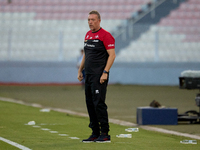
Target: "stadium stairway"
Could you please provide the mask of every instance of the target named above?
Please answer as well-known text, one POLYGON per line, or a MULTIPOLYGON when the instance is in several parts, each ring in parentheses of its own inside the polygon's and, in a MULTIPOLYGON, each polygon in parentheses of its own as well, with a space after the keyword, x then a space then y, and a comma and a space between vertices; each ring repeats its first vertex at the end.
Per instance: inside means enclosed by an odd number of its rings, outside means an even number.
MULTIPOLYGON (((179 7, 173 10, 167 15, 161 19, 157 24, 151 25, 149 29, 136 39, 131 41, 129 45, 121 50, 117 57, 119 61, 134 62, 154 62, 158 61, 165 62, 199 62, 200 50, 200 38, 199 34, 200 30, 199 29, 200 21, 199 17, 200 11, 200 6, 198 0, 189 0, 181 3, 179 7)), ((145 25, 141 23, 140 26, 145 25)), ((149 27, 143 26, 147 29, 149 27)), ((142 22, 147 21, 146 19, 142 22)))
POLYGON ((138 13, 138 14, 140 14, 135 17, 133 14, 132 18, 128 19, 125 24, 125 25, 120 27, 117 32, 113 33, 115 35, 116 41, 116 46, 117 54, 123 48, 127 47, 130 43, 130 42, 138 39, 142 33, 143 33, 149 30, 151 25, 155 25, 156 24, 164 17, 168 15, 169 15, 170 11, 175 9, 179 7, 181 3, 185 1, 186 0, 179 0, 175 2, 172 0, 154 0, 152 4, 148 7, 146 11, 139 10, 138 13), (152 10, 155 6, 154 13, 152 10), (155 14, 155 16, 152 16, 152 14, 155 14), (130 33, 130 32, 132 32, 131 36, 130 33), (130 31, 130 29, 132 30, 134 31, 130 31), (117 33, 119 32, 122 34, 117 33), (131 23, 135 22, 134 23, 134 24, 131 23), (122 31, 124 32, 120 32, 121 31, 122 31))

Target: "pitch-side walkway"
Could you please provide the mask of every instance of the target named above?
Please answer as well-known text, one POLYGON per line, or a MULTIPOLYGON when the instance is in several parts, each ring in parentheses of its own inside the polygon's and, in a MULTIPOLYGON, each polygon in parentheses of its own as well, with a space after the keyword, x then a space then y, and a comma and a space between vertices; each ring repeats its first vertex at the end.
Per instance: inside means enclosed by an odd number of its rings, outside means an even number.
MULTIPOLYGON (((199 139, 200 141, 200 136, 196 135, 189 134, 185 133, 182 133, 174 131, 173 131, 159 128, 147 126, 138 126, 143 129, 148 130, 159 132, 165 133, 167 134, 171 134, 179 136, 190 137, 188 138, 199 139)), ((13 98, 8 98, 0 97, 0 100, 3 101, 11 102, 20 104, 34 107, 43 108, 45 107, 39 104, 31 103, 27 103, 19 100, 11 99, 13 98)), ((75 115, 84 117, 88 117, 88 115, 84 113, 81 113, 65 109, 55 108, 50 108, 48 109, 53 110, 59 112, 66 113, 71 115, 75 115)), ((124 126, 135 127, 133 126, 137 126, 139 125, 129 122, 115 119, 111 119, 110 117, 109 122, 120 125, 124 126)))

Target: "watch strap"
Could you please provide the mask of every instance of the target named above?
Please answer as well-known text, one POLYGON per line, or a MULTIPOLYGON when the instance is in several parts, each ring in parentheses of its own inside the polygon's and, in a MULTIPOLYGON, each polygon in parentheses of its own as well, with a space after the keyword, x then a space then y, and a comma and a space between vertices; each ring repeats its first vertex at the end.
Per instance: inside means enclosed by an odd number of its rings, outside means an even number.
POLYGON ((105 70, 104 69, 103 73, 108 73, 106 74, 110 73, 108 72, 105 70))

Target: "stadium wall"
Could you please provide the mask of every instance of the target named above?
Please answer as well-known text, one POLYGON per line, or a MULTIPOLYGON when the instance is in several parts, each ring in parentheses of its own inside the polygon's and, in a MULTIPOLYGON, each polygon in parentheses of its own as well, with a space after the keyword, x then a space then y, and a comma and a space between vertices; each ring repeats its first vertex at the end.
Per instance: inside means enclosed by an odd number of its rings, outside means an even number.
MULTIPOLYGON (((2 61, 0 64, 0 83, 3 84, 63 84, 78 84, 76 63, 70 62, 24 62, 16 61, 18 62, 8 61, 2 61)), ((179 85, 179 77, 182 71, 187 70, 199 70, 200 63, 191 63, 193 62, 187 63, 166 63, 162 62, 156 63, 150 62, 152 63, 118 63, 116 62, 111 69, 109 83, 114 84, 116 83, 121 84, 127 84, 150 85, 171 85, 169 86, 179 85)))

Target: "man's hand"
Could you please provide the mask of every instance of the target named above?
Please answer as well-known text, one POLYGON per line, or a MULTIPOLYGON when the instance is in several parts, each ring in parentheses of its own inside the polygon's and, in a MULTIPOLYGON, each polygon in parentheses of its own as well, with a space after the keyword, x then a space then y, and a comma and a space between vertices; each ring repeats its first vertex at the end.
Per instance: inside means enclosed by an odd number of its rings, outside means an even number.
MULTIPOLYGON (((108 58, 107 63, 104 69, 105 71, 109 72, 110 69, 114 61, 116 56, 115 53, 115 49, 109 49, 108 51, 107 49, 108 56, 109 54, 108 58)), ((108 81, 108 74, 107 73, 103 73, 100 79, 100 83, 103 84, 107 79, 108 81)))
POLYGON ((102 84, 107 80, 108 76, 108 74, 107 73, 103 73, 100 79, 100 83, 102 84))
POLYGON ((82 72, 78 72, 78 77, 77 77, 79 81, 82 81, 83 80, 83 76, 82 72))

